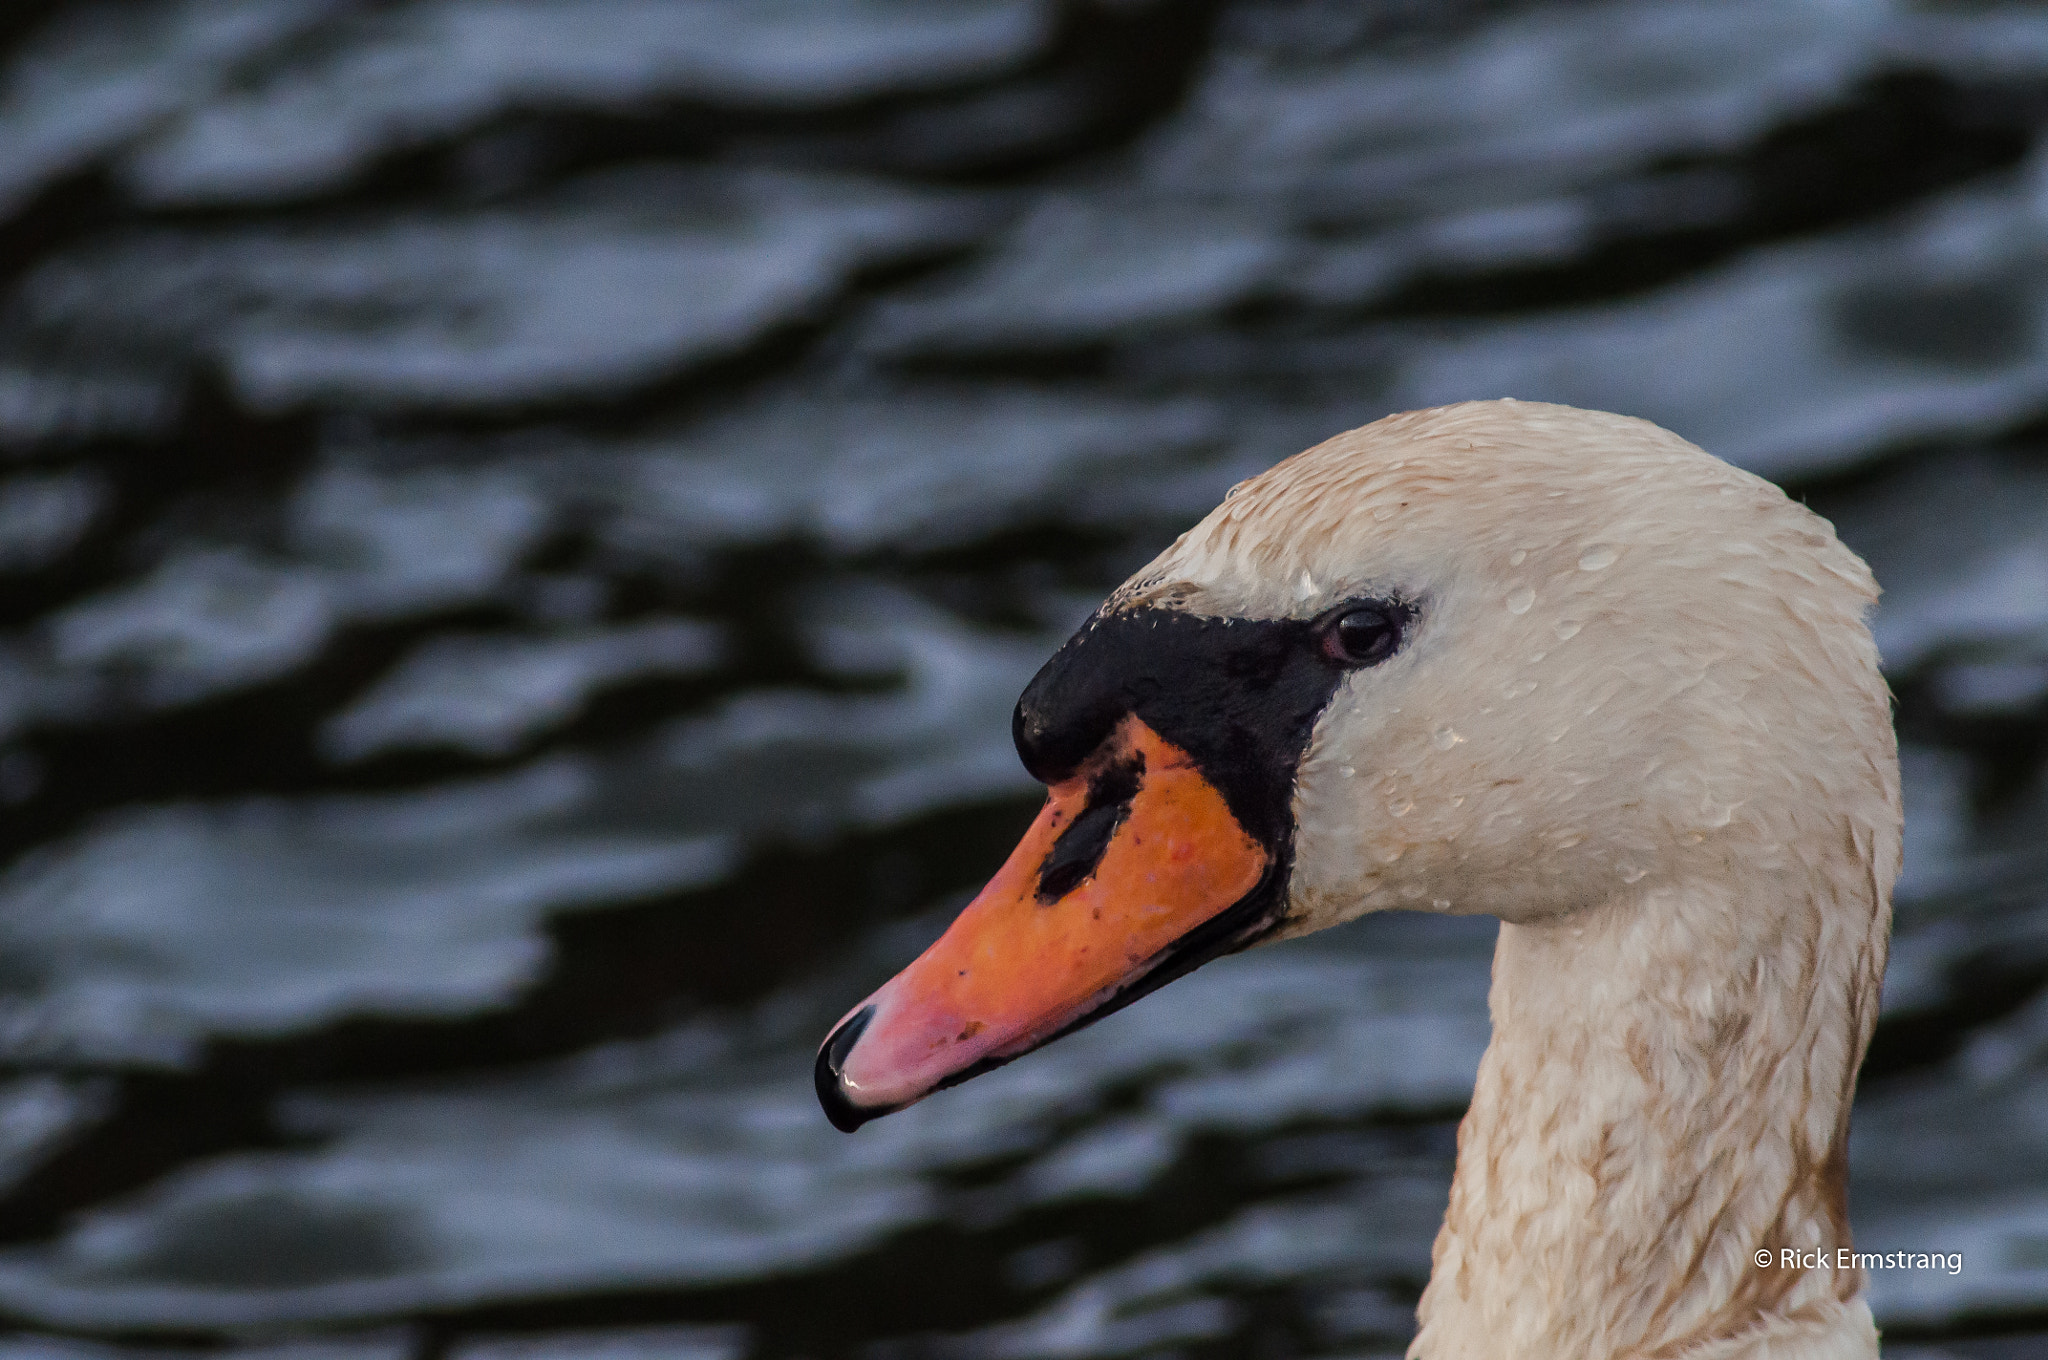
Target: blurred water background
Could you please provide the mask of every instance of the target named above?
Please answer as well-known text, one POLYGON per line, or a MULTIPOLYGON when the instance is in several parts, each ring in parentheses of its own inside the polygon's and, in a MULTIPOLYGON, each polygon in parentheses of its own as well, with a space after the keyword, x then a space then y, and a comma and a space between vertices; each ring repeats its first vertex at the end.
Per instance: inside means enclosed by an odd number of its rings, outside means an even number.
POLYGON ((1898 1357, 2048 1355, 2048 126, 2048 9, 1868 0, 156 0, 11 0, 0 17, 0 1360, 493 1360, 1392 1355, 1406 1343, 1484 1025, 1491 923, 1392 916, 1218 964, 1080 1036, 848 1139, 815 1109, 807 1066, 829 1023, 930 939, 1007 851, 1036 802, 1007 735, 1014 695, 1091 604, 1248 472, 1387 411, 1469 396, 1547 398, 1647 416, 1770 478, 1833 518, 1888 588, 1877 624, 1905 738, 1909 854, 1883 1018, 1856 1114, 1853 1195, 1860 1246, 1965 1252, 1962 1273, 1878 1273, 1872 1297, 1898 1357))

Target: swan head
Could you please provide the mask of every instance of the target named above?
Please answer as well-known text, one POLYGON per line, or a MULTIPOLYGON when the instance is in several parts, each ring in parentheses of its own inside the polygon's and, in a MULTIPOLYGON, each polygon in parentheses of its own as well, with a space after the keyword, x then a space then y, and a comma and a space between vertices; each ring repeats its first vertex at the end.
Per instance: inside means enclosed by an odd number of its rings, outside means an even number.
POLYGON ((1891 747, 1889 704, 1865 618, 1877 587, 1827 523, 1770 486, 1644 420, 1503 400, 1401 414, 1337 437, 1248 481, 1112 596, 1025 690, 1014 721, 1019 753, 1051 797, 1012 859, 932 949, 843 1020, 818 1055, 818 1093, 832 1119, 846 1129, 1018 1056, 1224 953, 1392 908, 1492 914, 1515 924, 1556 920, 1620 898, 1651 904, 1660 885, 1778 871, 1803 846, 1862 836, 1896 867, 1896 795, 1881 771, 1891 747), (1841 826, 1844 803, 1870 807, 1869 827, 1841 826))

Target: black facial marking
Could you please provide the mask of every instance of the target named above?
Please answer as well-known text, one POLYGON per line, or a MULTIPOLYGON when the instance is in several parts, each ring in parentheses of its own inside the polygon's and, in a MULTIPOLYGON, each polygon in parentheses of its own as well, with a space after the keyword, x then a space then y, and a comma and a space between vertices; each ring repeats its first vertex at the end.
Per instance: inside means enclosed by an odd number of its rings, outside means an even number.
POLYGON ((1141 787, 1145 767, 1142 752, 1133 752, 1128 760, 1115 762, 1096 774, 1089 783, 1086 807, 1055 841, 1041 868, 1036 896, 1039 903, 1050 904, 1066 896, 1094 873, 1141 787))
POLYGON ((1277 855, 1291 839, 1290 799, 1297 767, 1316 722, 1349 667, 1324 651, 1322 621, 1288 619, 1254 620, 1201 617, 1175 609, 1141 608, 1096 617, 1067 642, 1028 685, 1016 708, 1012 731, 1020 756, 1032 775, 1048 785, 1067 778, 1133 713, 1163 738, 1190 755, 1248 833, 1277 855))
MULTIPOLYGON (((1208 618, 1173 609, 1141 608, 1096 616, 1065 644, 1026 688, 1013 717, 1013 737, 1026 768, 1043 783, 1061 783, 1101 746, 1127 714, 1137 716, 1165 740, 1185 752, 1222 795, 1237 821, 1269 854, 1269 870, 1245 897, 1177 941, 1148 972, 1071 1029, 1100 1019, 1219 955, 1247 947, 1275 927, 1283 910, 1293 854, 1292 794, 1298 768, 1319 717, 1348 671, 1381 662, 1398 650, 1415 608, 1400 601, 1367 599, 1345 602, 1314 620, 1208 618), (1361 612, 1386 626, 1362 656, 1329 642, 1351 618, 1355 640, 1361 612)), ((1105 850, 1116 824, 1106 818, 1098 835, 1105 850)), ((1081 830, 1082 814, 1055 847, 1081 830)), ((1076 839, 1075 860, 1087 843, 1076 839)), ((1099 805, 1091 788, 1090 813, 1099 805)))

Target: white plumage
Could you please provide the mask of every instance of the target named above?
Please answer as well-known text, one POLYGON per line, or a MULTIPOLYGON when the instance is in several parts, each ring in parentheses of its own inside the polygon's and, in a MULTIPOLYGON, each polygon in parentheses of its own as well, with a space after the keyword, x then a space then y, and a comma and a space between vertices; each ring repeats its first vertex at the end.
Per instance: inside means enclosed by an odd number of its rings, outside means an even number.
POLYGON ((1351 673, 1318 724, 1296 784, 1294 868, 1284 934, 1301 934, 1386 907, 1491 913, 1503 919, 1491 995, 1494 1033, 1460 1137, 1457 1175, 1411 1355, 1429 1360, 1678 1360, 1848 1360, 1877 1353, 1860 1271, 1778 1267, 1780 1250, 1848 1245, 1845 1139, 1856 1071, 1874 1023, 1900 852, 1900 800, 1889 701, 1865 618, 1876 584, 1824 521, 1764 482, 1643 421, 1540 404, 1484 401, 1395 416, 1328 441, 1247 482, 1121 590, 1116 604, 1167 603, 1204 615, 1301 618, 1352 596, 1393 594, 1420 602, 1415 636, 1391 662, 1351 673))

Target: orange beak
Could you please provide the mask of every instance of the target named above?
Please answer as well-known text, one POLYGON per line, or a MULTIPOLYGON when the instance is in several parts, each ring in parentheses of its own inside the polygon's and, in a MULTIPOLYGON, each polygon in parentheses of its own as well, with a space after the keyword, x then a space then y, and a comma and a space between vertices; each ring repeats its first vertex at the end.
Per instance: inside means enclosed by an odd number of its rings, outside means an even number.
POLYGON ((1053 786, 1043 810, 992 881, 923 955, 844 1018, 820 1051, 816 1074, 820 1099, 833 1123, 845 1131, 1003 1063, 1121 1005, 1211 956, 1245 942, 1229 931, 1190 955, 1188 941, 1253 893, 1272 867, 1273 854, 1247 834, 1216 789, 1187 755, 1130 715, 1074 775, 1053 786))

